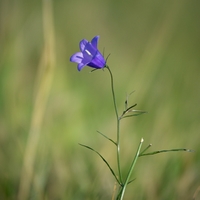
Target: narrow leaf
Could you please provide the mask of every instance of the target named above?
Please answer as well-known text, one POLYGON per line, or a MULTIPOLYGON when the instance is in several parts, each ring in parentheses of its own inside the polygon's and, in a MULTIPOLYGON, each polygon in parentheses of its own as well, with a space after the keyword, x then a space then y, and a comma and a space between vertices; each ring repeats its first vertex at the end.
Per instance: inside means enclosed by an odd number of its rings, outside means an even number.
POLYGON ((125 102, 125 110, 127 110, 128 104, 128 100, 129 96, 130 96, 136 91, 132 91, 132 92, 128 94, 130 95, 127 95, 125 102))
POLYGON ((103 156, 98 152, 92 148, 86 145, 80 144, 80 143, 78 144, 84 147, 89 149, 90 150, 91 150, 100 156, 102 160, 106 163, 107 167, 108 167, 115 178, 116 180, 119 184, 120 186, 121 184, 118 179, 113 170, 103 156))
POLYGON ((126 115, 121 117, 121 119, 129 117, 137 116, 147 113, 146 111, 136 111, 138 112, 134 111, 132 112, 136 112, 134 114, 126 115))
POLYGON ((149 149, 152 145, 153 144, 149 144, 140 154, 142 154, 149 149))
POLYGON ((97 132, 110 141, 117 146, 116 142, 115 142, 110 138, 105 135, 99 131, 97 131, 97 132))
POLYGON ((148 153, 143 154, 143 153, 139 155, 139 157, 143 156, 154 155, 160 153, 168 152, 177 151, 182 151, 193 152, 193 150, 183 148, 181 149, 177 149, 163 150, 156 151, 148 153))

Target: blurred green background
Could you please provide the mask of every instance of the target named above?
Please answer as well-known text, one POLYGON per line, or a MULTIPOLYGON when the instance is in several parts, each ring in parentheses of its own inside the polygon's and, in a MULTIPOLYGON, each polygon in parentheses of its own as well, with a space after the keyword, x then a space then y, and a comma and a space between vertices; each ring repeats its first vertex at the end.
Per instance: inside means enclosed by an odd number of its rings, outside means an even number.
POLYGON ((100 70, 90 74, 91 69, 87 67, 78 73, 76 64, 69 62, 69 57, 79 50, 79 41, 84 38, 90 40, 96 35, 100 35, 99 48, 106 56, 111 53, 108 63, 112 70, 115 80, 115 87, 119 111, 123 112, 124 102, 127 94, 135 90, 129 100, 131 104, 137 103, 137 109, 147 110, 148 114, 122 121, 121 134, 121 156, 124 177, 131 162, 140 139, 144 138, 143 148, 152 143, 150 151, 175 148, 188 148, 196 150, 192 153, 182 152, 167 153, 146 157, 141 157, 138 161, 132 177, 137 179, 129 185, 125 195, 125 199, 159 200, 200 199, 200 134, 200 31, 200 2, 187 0, 149 1, 142 0, 122 1, 103 0, 99 1, 85 0, 30 1, 24 0, 16 1, 0 0, 0 199, 78 199, 112 199, 113 190, 115 181, 105 164, 98 156, 77 144, 82 143, 97 149, 107 160, 116 172, 117 168, 115 147, 96 132, 97 130, 116 140, 115 118, 110 87, 110 80, 107 71, 100 70))

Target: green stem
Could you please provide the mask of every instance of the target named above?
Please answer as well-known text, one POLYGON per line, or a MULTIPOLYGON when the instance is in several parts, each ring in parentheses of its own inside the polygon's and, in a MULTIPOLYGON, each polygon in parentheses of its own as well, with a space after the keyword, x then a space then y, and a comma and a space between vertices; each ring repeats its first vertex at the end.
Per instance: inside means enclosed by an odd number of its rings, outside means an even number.
POLYGON ((123 183, 122 178, 120 163, 120 133, 119 135, 120 129, 120 121, 117 108, 116 99, 114 89, 114 81, 112 73, 109 67, 110 66, 105 65, 107 66, 104 68, 108 69, 111 79, 111 87, 113 100, 116 117, 117 123, 117 162, 119 175, 119 179, 122 184, 122 181, 123 183))
POLYGON ((139 145, 135 156, 132 163, 129 171, 124 184, 119 193, 120 197, 119 195, 120 198, 117 199, 122 200, 123 200, 124 194, 127 186, 129 182, 129 180, 130 178, 135 165, 140 154, 141 147, 144 140, 142 139, 144 138, 142 138, 139 145))

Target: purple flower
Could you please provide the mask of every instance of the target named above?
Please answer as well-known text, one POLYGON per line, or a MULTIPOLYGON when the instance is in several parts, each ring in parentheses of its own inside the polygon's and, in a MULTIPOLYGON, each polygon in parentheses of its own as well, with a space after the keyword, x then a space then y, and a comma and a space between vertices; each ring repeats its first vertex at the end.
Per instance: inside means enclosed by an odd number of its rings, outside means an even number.
POLYGON ((77 69, 80 71, 83 67, 88 66, 96 69, 100 69, 105 67, 106 63, 106 61, 103 56, 99 51, 97 47, 98 43, 99 36, 95 36, 91 41, 92 42, 89 42, 85 39, 81 40, 79 44, 80 50, 82 52, 78 52, 74 54, 70 57, 70 61, 78 63, 77 69))

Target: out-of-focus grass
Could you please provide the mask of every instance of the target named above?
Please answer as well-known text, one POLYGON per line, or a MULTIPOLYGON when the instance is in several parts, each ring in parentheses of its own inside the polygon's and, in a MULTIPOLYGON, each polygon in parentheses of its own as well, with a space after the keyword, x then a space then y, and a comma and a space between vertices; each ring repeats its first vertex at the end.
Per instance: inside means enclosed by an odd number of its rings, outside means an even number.
MULTIPOLYGON (((33 165, 33 178, 29 195, 33 199, 111 199, 114 183, 114 179, 105 165, 96 155, 79 146, 78 142, 92 146, 105 156, 116 171, 116 156, 114 146, 97 134, 96 129, 115 139, 115 121, 108 74, 104 71, 97 71, 89 74, 90 69, 86 68, 79 73, 76 69, 76 65, 69 62, 69 56, 78 50, 78 43, 83 37, 89 40, 95 35, 101 35, 99 49, 105 48, 105 55, 111 53, 108 63, 114 73, 117 102, 120 110, 122 110, 126 94, 132 91, 136 90, 129 100, 133 103, 138 103, 137 108, 147 110, 148 114, 131 119, 124 120, 121 128, 122 140, 122 156, 124 172, 128 169, 135 150, 142 136, 145 140, 144 146, 153 143, 152 150, 176 148, 190 148, 196 150, 192 153, 178 152, 140 158, 136 166, 133 176, 136 180, 129 186, 124 199, 191 199, 200 184, 200 150, 199 146, 200 132, 200 111, 199 107, 200 97, 199 85, 200 63, 200 53, 199 3, 187 0, 172 1, 53 1, 55 44, 54 51, 57 59, 51 91, 47 102, 36 153, 36 159, 33 165)), ((24 158, 31 122, 36 94, 35 86, 37 79, 38 67, 45 43, 43 33, 43 4, 39 1, 25 1, 18 2, 0 1, 0 199, 16 199, 19 192, 19 187, 24 158)))

